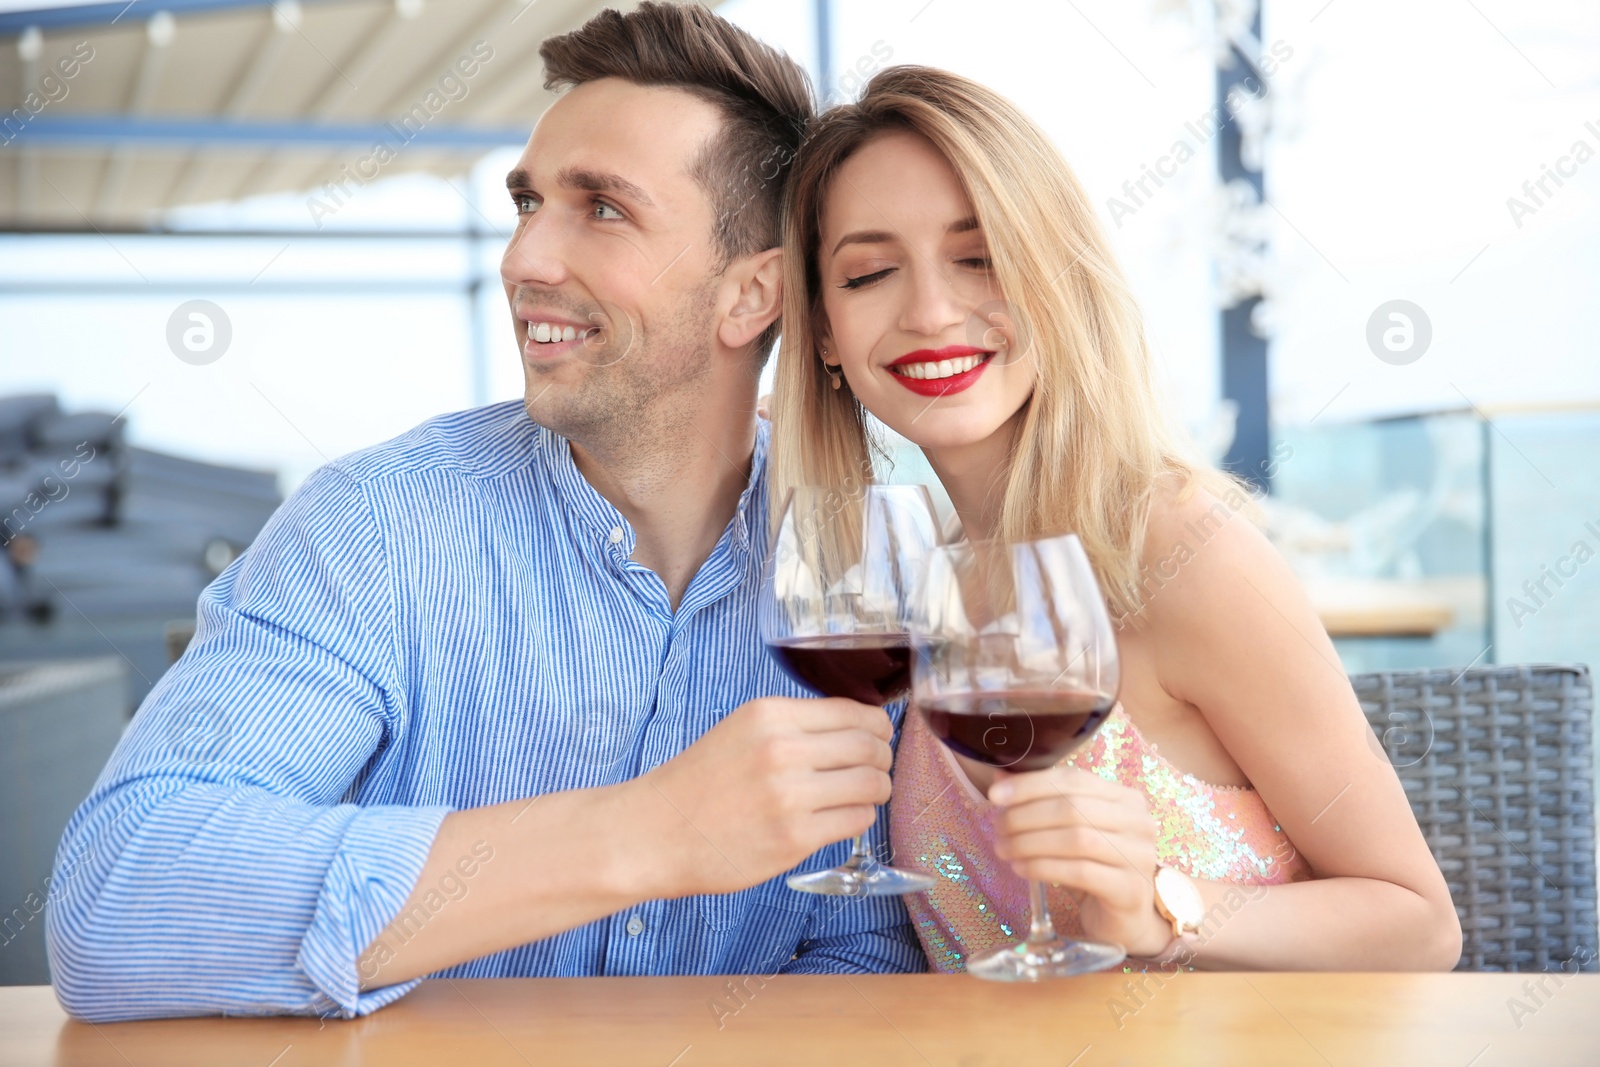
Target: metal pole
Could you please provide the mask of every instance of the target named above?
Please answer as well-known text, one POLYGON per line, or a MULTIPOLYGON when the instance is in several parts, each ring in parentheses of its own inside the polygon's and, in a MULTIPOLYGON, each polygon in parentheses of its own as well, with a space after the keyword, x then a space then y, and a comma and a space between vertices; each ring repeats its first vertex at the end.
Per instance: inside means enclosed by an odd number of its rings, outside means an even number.
MULTIPOLYGON (((1253 313, 1262 298, 1254 294, 1221 312, 1221 395, 1237 404, 1237 421, 1233 440, 1222 465, 1264 491, 1271 491, 1269 471, 1270 423, 1267 341, 1250 326, 1253 313)), ((1263 173, 1247 169, 1241 157, 1241 130, 1227 107, 1229 92, 1237 85, 1243 93, 1245 79, 1252 71, 1255 57, 1245 56, 1236 41, 1230 46, 1235 61, 1226 68, 1219 66, 1216 75, 1216 91, 1221 123, 1217 151, 1219 178, 1224 186, 1239 179, 1249 184, 1259 204, 1264 190, 1263 173)), ((1251 23, 1251 38, 1260 41, 1260 8, 1258 3, 1251 23)), ((1260 91, 1271 92, 1263 80, 1260 91)))
MULTIPOLYGON (((485 298, 489 279, 482 274, 475 262, 473 269, 475 278, 466 291, 471 321, 471 402, 474 407, 490 404, 489 389, 489 364, 490 358, 488 334, 484 320, 486 315, 485 298)), ((481 250, 474 241, 474 260, 481 250)))
POLYGON ((832 0, 813 0, 815 20, 817 63, 817 94, 825 102, 832 89, 833 71, 832 57, 833 49, 832 17, 832 0))

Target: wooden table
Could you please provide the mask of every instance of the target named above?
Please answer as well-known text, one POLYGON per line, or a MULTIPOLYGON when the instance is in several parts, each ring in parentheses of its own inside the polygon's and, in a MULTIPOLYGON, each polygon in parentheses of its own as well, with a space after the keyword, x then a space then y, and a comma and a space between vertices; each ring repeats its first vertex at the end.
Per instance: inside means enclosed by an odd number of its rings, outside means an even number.
POLYGON ((1112 973, 1032 986, 997 986, 961 976, 435 980, 369 1017, 351 1022, 296 1018, 209 1018, 92 1025, 67 1018, 48 987, 0 987, 0 1064, 292 1067, 303 1064, 461 1065, 486 1067, 569 1064, 657 1067, 842 1063, 958 1065, 1047 1064, 1058 1067, 1122 1064, 1444 1065, 1453 1066, 1600 1064, 1600 976, 1545 976, 1541 993, 1537 974, 1179 974, 1164 981, 1112 973))
MULTIPOLYGON (((1430 637, 1454 624, 1460 611, 1438 581, 1357 580, 1312 579, 1303 583, 1324 626, 1331 637, 1430 637)), ((1482 581, 1470 580, 1481 601, 1482 581)))

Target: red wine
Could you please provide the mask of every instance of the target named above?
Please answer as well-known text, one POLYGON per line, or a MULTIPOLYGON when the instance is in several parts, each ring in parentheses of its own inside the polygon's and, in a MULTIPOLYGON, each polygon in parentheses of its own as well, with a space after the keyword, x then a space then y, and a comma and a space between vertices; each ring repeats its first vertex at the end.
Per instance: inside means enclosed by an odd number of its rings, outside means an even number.
POLYGON ((878 634, 874 635, 833 635, 785 639, 768 645, 790 677, 825 696, 849 698, 867 704, 882 705, 898 698, 909 688, 910 644, 906 634, 878 634))
POLYGON ((918 703, 933 733, 958 754, 1011 771, 1031 771, 1047 768, 1071 753, 1097 729, 1115 702, 1114 696, 1092 691, 1052 690, 1019 690, 949 694, 918 703))

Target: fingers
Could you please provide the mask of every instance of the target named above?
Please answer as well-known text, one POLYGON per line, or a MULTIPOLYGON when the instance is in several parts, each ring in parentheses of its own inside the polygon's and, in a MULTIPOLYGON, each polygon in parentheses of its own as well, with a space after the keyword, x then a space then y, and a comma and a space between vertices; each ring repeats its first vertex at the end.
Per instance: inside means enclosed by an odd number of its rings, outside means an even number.
POLYGON ((781 708, 788 721, 801 730, 810 733, 820 733, 839 730, 865 730, 888 742, 892 736, 892 725, 886 712, 882 708, 840 698, 792 699, 771 698, 773 704, 781 708))
POLYGON ((1150 827, 1153 840, 1154 824, 1143 796, 1130 790, 1128 796, 1103 797, 1097 796, 1050 796, 1005 807, 997 813, 996 826, 1001 833, 1018 834, 1028 831, 1061 827, 1090 827, 1109 832, 1133 831, 1145 826, 1150 827))
MULTIPOLYGON (((1012 798, 996 815, 996 855, 1010 862, 1020 877, 1047 877, 1042 874, 1023 872, 1059 869, 1058 865, 1091 864, 1122 871, 1124 879, 1131 869, 1146 879, 1155 866, 1158 829, 1144 793, 1074 768, 1057 767, 1044 771, 1012 776, 1006 780, 1012 798)), ((1046 880, 1063 882, 1093 894, 1103 890, 1090 882, 1065 880, 1052 874, 1046 880)))
POLYGON ((874 769, 887 773, 892 766, 893 752, 887 740, 862 730, 852 729, 803 735, 803 743, 807 751, 807 761, 813 770, 827 771, 861 766, 874 769))
POLYGON ((891 780, 885 771, 868 767, 860 766, 836 770, 818 772, 808 777, 805 788, 805 803, 814 813, 843 808, 865 806, 874 808, 888 802, 891 792, 891 780))
POLYGON ((837 842, 852 839, 871 828, 877 817, 877 808, 873 805, 855 805, 828 809, 818 812, 808 827, 815 833, 815 850, 837 842))
POLYGON ((1057 884, 1070 890, 1086 893, 1102 900, 1118 900, 1129 892, 1128 871, 1123 867, 1113 867, 1093 860, 1061 858, 1057 857, 1012 861, 1012 869, 1020 878, 1057 884))
MULTIPOLYGON (((1138 855, 1151 847, 1138 839, 1106 833, 1092 827, 1069 827, 1035 831, 1004 837, 996 840, 996 855, 1012 863, 1046 859, 1066 859, 1091 861, 1115 867, 1135 867, 1138 855)), ((1149 870, 1154 871, 1155 864, 1152 859, 1149 870)))
POLYGON ((1014 805, 1041 798, 1063 796, 1076 798, 1094 796, 1110 797, 1128 788, 1081 769, 1064 766, 1056 766, 1040 771, 1004 775, 997 780, 988 792, 991 802, 1000 805, 1014 805))

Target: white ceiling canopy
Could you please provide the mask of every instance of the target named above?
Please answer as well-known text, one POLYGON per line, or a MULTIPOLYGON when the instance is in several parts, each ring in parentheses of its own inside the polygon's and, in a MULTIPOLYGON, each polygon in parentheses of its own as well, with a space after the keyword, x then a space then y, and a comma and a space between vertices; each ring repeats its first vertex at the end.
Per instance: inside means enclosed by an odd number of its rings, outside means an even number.
POLYGON ((176 0, 67 4, 43 2, 0 6, 0 230, 58 230, 158 228, 169 207, 291 190, 324 190, 327 197, 348 196, 366 182, 411 170, 456 175, 493 147, 521 145, 549 101, 536 48, 545 37, 574 28, 603 7, 632 8, 633 3, 555 0, 176 0))

